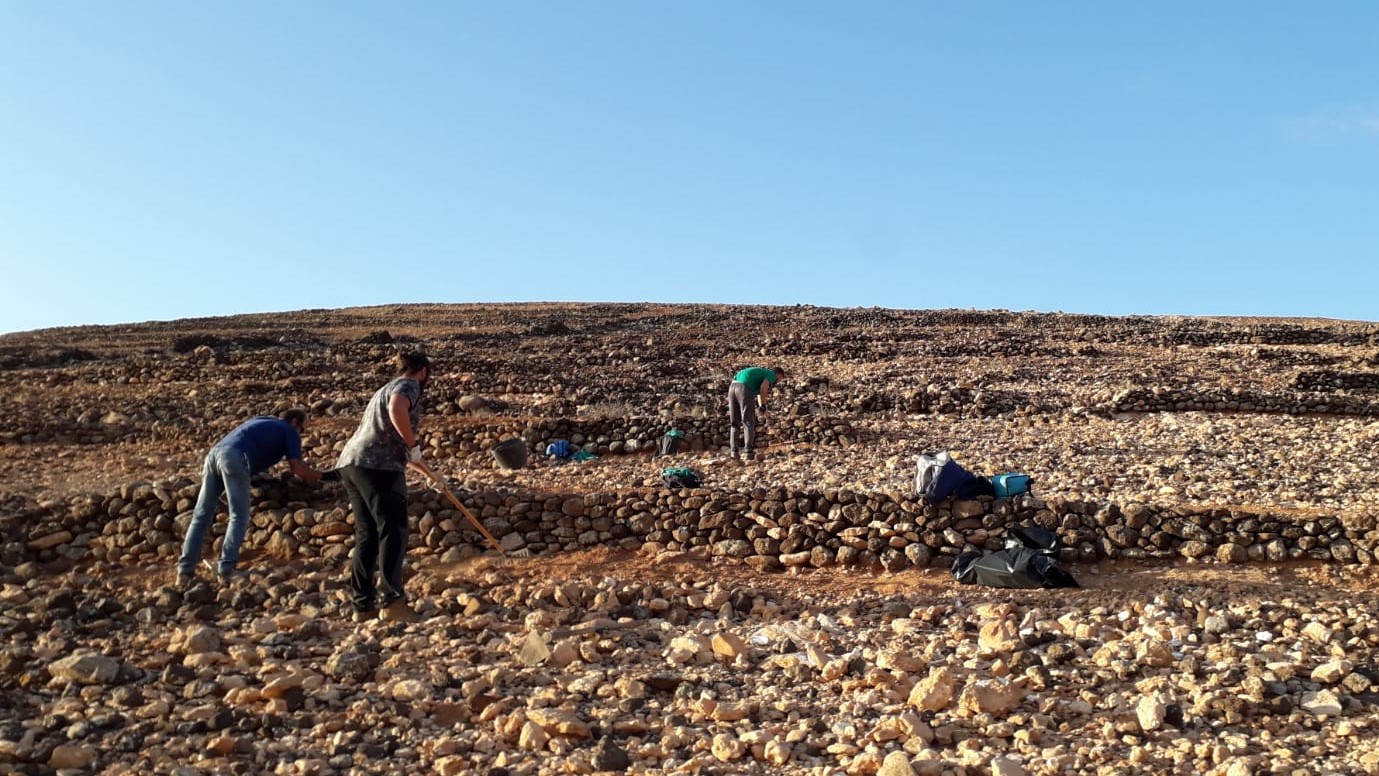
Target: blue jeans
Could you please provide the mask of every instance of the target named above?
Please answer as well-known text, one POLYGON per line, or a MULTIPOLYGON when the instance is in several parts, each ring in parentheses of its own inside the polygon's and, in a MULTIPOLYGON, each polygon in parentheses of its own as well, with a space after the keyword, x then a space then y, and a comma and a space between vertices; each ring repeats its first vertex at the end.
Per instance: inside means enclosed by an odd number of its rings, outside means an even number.
POLYGON ((185 537, 178 568, 181 573, 192 573, 201 557, 205 534, 214 520, 222 493, 226 494, 229 507, 229 520, 219 562, 219 574, 224 575, 233 571, 237 563, 240 549, 250 522, 250 483, 252 475, 248 458, 243 452, 231 446, 215 446, 206 456, 203 468, 203 481, 196 505, 185 537))

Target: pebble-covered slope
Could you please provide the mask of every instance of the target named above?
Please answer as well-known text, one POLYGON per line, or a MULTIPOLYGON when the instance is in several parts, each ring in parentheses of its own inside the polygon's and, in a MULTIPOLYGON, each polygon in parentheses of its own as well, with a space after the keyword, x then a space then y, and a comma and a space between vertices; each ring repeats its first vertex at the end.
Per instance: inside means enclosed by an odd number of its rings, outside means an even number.
POLYGON ((1100 317, 1004 312, 645 305, 397 306, 54 330, 0 336, 5 423, 0 424, 0 767, 20 772, 557 773, 604 771, 816 774, 1373 773, 1379 631, 1371 586, 1379 326, 1335 321, 1100 317), (233 589, 166 585, 205 447, 247 416, 302 405, 313 411, 307 459, 328 466, 399 347, 423 348, 441 363, 422 424, 429 457, 508 546, 536 549, 534 557, 497 565, 435 493, 416 491, 410 575, 419 621, 352 623, 339 612, 350 527, 339 491, 263 478, 256 490, 253 579, 233 589), (963 546, 999 546, 1006 526, 1027 520, 1055 527, 1071 545, 1064 557, 1085 590, 1007 591, 956 587, 942 569, 963 546), (922 507, 909 491, 915 452, 947 449, 976 472, 1021 470, 1036 476, 1035 499, 922 507), (787 368, 760 462, 743 467, 724 459, 724 394, 730 374, 751 362, 787 368), (649 450, 670 426, 688 430, 691 448, 671 460, 705 473, 703 493, 665 492, 649 450), (521 471, 499 471, 487 449, 512 435, 526 438, 534 463, 521 471), (558 436, 584 444, 599 460, 561 466, 539 458, 545 442, 558 436))

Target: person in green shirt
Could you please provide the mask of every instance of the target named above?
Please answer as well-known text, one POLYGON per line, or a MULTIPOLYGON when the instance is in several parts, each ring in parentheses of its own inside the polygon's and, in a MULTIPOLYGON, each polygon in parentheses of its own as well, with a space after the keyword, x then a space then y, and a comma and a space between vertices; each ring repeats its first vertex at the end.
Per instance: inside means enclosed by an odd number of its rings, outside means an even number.
POLYGON ((730 427, 729 432, 730 452, 734 459, 739 459, 738 426, 743 428, 743 451, 749 461, 755 459, 756 427, 759 413, 765 413, 768 407, 767 400, 771 390, 785 374, 782 368, 749 367, 738 372, 731 383, 728 394, 730 427))

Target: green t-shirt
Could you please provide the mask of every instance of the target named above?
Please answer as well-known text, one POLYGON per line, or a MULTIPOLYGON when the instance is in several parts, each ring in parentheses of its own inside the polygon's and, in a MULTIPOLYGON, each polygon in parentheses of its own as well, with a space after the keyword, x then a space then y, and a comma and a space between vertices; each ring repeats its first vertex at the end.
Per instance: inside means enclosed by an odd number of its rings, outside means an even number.
POLYGON ((769 381, 772 386, 776 385, 778 381, 776 374, 770 369, 758 367, 751 367, 742 370, 734 376, 734 382, 741 382, 745 384, 749 396, 757 396, 760 391, 760 387, 763 381, 769 381))

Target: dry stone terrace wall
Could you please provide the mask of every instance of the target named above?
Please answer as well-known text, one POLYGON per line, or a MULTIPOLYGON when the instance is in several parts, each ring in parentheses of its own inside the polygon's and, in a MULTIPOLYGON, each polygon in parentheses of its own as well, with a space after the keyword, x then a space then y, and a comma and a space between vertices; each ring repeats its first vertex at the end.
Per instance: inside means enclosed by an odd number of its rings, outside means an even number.
MULTIPOLYGON (((1225 383, 1248 394, 1243 401, 1275 411, 1373 413, 1368 400, 1334 395, 1347 390, 1372 391, 1376 376, 1356 370, 1340 380, 1297 373, 1290 365, 1339 357, 1294 347, 1349 348, 1352 361, 1373 362, 1374 333, 1287 325, 1003 313, 834 311, 805 308, 718 308, 680 315, 637 313, 635 305, 620 308, 506 316, 473 310, 423 337, 372 330, 347 341, 332 340, 324 333, 335 316, 323 315, 321 333, 294 326, 256 333, 242 320, 199 336, 152 323, 139 340, 134 326, 117 352, 89 347, 89 328, 57 331, 88 347, 23 343, 40 335, 7 335, 0 367, 10 379, 45 387, 76 383, 112 387, 108 403, 131 421, 100 430, 85 407, 31 413, 26 427, 6 428, 0 438, 10 441, 68 439, 88 443, 129 438, 154 411, 116 389, 145 386, 150 401, 190 418, 261 411, 280 395, 327 415, 356 415, 378 381, 387 358, 401 346, 423 347, 463 378, 463 384, 439 382, 433 401, 441 408, 468 392, 502 400, 501 413, 546 416, 625 406, 633 416, 673 409, 708 411, 720 402, 726 376, 742 358, 789 361, 824 354, 832 363, 865 365, 861 370, 835 369, 819 373, 803 364, 794 375, 827 379, 827 390, 817 397, 856 413, 904 411, 983 415, 1056 411, 1079 404, 1092 385, 1126 391, 1208 391, 1208 396, 1153 403, 1138 411, 1173 410, 1175 404, 1213 405, 1225 383), (723 336, 726 330, 753 331, 761 327, 749 355, 723 336), (1173 384, 1173 377, 1192 370, 1194 387, 1173 384), (179 392, 194 392, 193 407, 177 405, 179 392), (1027 384, 1038 373, 1054 377, 1048 386, 1027 384), (1250 346, 1245 352, 1212 350, 1224 346, 1250 346), (1147 359, 1144 347, 1161 349, 1147 359), (1228 369, 1245 361, 1250 370, 1228 369), (931 396, 958 388, 953 396, 931 396)), ((34 397, 37 410, 49 397, 34 397)))
MULTIPOLYGON (((1211 558, 1223 563, 1303 559, 1372 564, 1379 544, 1379 527, 1372 518, 1320 517, 1305 519, 1234 509, 1101 504, 1054 498, 977 499, 928 505, 904 494, 838 490, 804 491, 760 487, 749 492, 641 487, 618 493, 539 493, 517 490, 461 491, 463 501, 507 551, 553 552, 602 545, 735 557, 764 571, 837 565, 880 566, 890 570, 912 567, 946 567, 965 549, 999 549, 1009 526, 1037 524, 1057 531, 1065 541, 1064 560, 1211 558)), ((103 497, 84 496, 65 504, 45 503, 5 527, 4 564, 100 561, 122 564, 169 563, 176 558, 200 484, 186 480, 133 483, 103 497)), ((254 526, 246 543, 280 557, 340 558, 348 553, 353 535, 352 518, 341 505, 344 496, 337 490, 259 477, 254 490, 254 526)), ((412 498, 412 547, 454 560, 486 550, 463 516, 433 491, 412 498)), ((223 519, 211 530, 218 540, 225 528, 223 519)))
MULTIPOLYGON (((691 451, 719 449, 728 444, 728 428, 725 420, 716 417, 671 419, 651 418, 602 419, 577 419, 553 418, 527 423, 503 420, 466 423, 447 431, 439 431, 426 435, 431 456, 443 460, 459 456, 484 459, 495 444, 516 437, 522 437, 532 455, 542 455, 547 444, 558 439, 564 439, 597 455, 618 455, 654 450, 660 436, 673 427, 686 433, 684 445, 691 451)), ((855 444, 862 434, 841 418, 798 417, 781 419, 772 427, 793 445, 801 442, 855 444)), ((322 445, 338 453, 347 439, 345 434, 322 445)))
MULTIPOLYGON (((856 440, 857 433, 842 412, 857 416, 900 410, 909 414, 966 417, 1022 415, 1089 409, 1107 414, 1129 412, 1242 412, 1346 415, 1368 417, 1379 415, 1379 401, 1363 396, 1379 390, 1379 374, 1316 375, 1310 372, 1295 379, 1310 390, 1274 394, 1237 389, 1203 390, 1151 387, 1094 390, 1052 402, 1048 395, 932 383, 903 391, 831 389, 826 381, 783 391, 792 405, 788 418, 776 431, 791 443, 838 439, 856 440), (812 385, 825 388, 810 394, 812 385)), ((143 439, 167 439, 190 435, 194 441, 207 445, 233 426, 231 419, 275 413, 291 405, 280 397, 284 388, 261 382, 242 382, 234 387, 242 394, 257 398, 232 403, 200 402, 201 388, 190 388, 181 396, 171 389, 157 399, 115 400, 97 405, 56 396, 48 403, 46 411, 20 414, 0 435, 0 443, 98 444, 143 439)), ((587 413, 621 415, 616 418, 547 418, 528 420, 502 400, 447 390, 428 397, 428 412, 434 416, 510 417, 510 421, 469 423, 434 435, 431 446, 468 453, 483 450, 510 436, 524 436, 537 452, 550 440, 575 435, 603 440, 592 451, 601 454, 638 451, 670 427, 695 432, 703 449, 726 445, 727 425, 719 412, 712 419, 707 401, 687 411, 677 403, 657 417, 625 417, 640 408, 616 401, 582 406, 587 413)), ((317 398, 306 405, 321 417, 357 416, 370 392, 362 384, 358 395, 350 398, 317 398)), ((299 395, 320 395, 319 381, 290 377, 286 389, 299 395)), ((581 407, 567 400, 550 406, 533 405, 530 409, 560 410, 554 415, 577 414, 581 407)))
POLYGON ((1274 395, 1236 390, 1202 391, 1156 388, 1136 388, 1117 391, 1108 398, 1094 397, 1091 405, 1108 412, 1261 412, 1297 415, 1312 414, 1371 416, 1379 415, 1379 402, 1332 394, 1310 395, 1299 393, 1288 395, 1274 395))
POLYGON ((1302 371, 1293 379, 1293 385, 1300 390, 1323 391, 1353 391, 1370 392, 1379 391, 1379 374, 1369 373, 1338 372, 1332 370, 1302 371))

